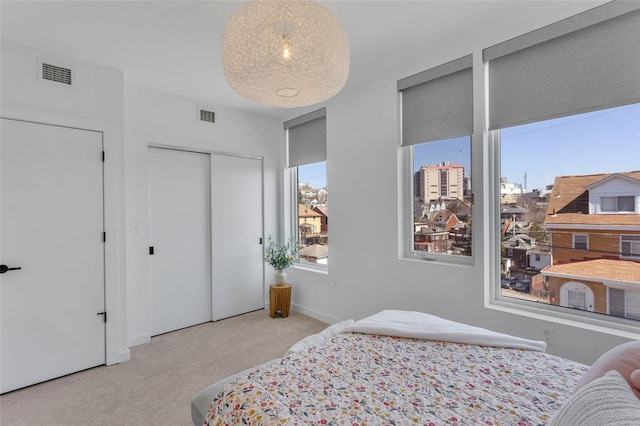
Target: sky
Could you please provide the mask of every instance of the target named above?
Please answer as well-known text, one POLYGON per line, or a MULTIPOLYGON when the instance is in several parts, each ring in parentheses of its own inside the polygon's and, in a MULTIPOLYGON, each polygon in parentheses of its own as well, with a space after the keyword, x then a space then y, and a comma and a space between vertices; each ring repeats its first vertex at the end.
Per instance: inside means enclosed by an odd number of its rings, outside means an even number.
POLYGON ((471 148, 469 135, 442 141, 430 142, 430 143, 418 145, 414 147, 414 172, 423 166, 440 164, 447 161, 453 164, 461 164, 464 168, 464 176, 469 176, 470 172, 471 148))
MULTIPOLYGON (((535 189, 544 190, 547 185, 552 185, 556 176, 579 175, 633 171, 640 170, 640 103, 509 128, 501 130, 501 176, 506 177, 508 182, 525 185, 524 175, 527 174, 526 187, 528 191, 535 189)), ((414 148, 414 172, 422 165, 438 164, 444 161, 462 164, 465 170, 465 176, 469 176, 471 155, 469 136, 418 145, 414 148)), ((326 162, 299 167, 299 182, 311 183, 316 189, 326 187, 326 162)))
POLYGON ((640 104, 631 105, 504 129, 501 132, 502 155, 501 160, 501 176, 507 177, 509 182, 524 184, 524 173, 527 173, 527 190, 540 189, 552 184, 556 176, 583 175, 602 173, 624 172, 640 170, 640 104))
POLYGON ((326 162, 319 162, 321 163, 316 163, 298 167, 298 183, 308 183, 312 185, 316 189, 326 188, 326 162))
MULTIPOLYGON (((640 104, 631 105, 507 128, 501 130, 501 176, 506 177, 508 182, 521 184, 525 188, 525 174, 527 191, 537 189, 543 191, 548 185, 552 185, 556 176, 579 175, 633 171, 640 170, 640 104)), ((470 148, 468 136, 442 141, 429 143, 416 146, 414 152, 414 172, 422 165, 437 164, 447 160, 453 163, 461 163, 465 169, 465 176, 469 176, 470 148)))

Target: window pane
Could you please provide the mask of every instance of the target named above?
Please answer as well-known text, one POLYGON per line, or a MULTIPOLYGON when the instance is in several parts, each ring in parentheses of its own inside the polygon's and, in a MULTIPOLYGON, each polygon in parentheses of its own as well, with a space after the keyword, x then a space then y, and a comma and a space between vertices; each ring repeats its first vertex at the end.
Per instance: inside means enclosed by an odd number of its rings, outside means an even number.
POLYGON ((618 281, 640 286, 640 214, 634 206, 640 193, 640 103, 626 106, 524 125, 499 130, 500 154, 501 273, 532 285, 500 289, 502 296, 635 319, 640 318, 638 296, 630 291, 611 289, 604 284, 618 281), (575 290, 577 284, 585 286, 579 291, 575 290))
POLYGON ((413 218, 411 231, 413 235, 413 251, 452 255, 471 256, 471 234, 472 212, 470 171, 471 157, 469 136, 425 143, 412 146, 413 152, 413 201, 412 206, 413 218))
POLYGON ((622 197, 618 197, 618 209, 616 209, 620 212, 634 212, 635 209, 634 202, 635 201, 633 196, 620 196, 622 197))
POLYGON ((298 207, 297 214, 298 218, 297 225, 297 239, 299 246, 300 258, 301 262, 328 264, 328 194, 326 182, 326 161, 297 167, 297 203, 298 207))
POLYGON ((574 291, 568 291, 568 301, 567 306, 576 309, 586 310, 587 307, 586 302, 586 295, 584 292, 574 291))
POLYGON ((603 212, 613 212, 617 211, 617 198, 615 197, 602 197, 602 204, 601 208, 603 212))

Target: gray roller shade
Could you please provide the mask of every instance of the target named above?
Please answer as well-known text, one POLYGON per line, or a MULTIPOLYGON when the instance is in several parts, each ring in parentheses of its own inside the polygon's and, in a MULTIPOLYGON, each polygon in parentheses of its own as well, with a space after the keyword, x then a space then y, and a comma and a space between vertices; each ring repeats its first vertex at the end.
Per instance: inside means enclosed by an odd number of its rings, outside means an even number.
POLYGON ((483 50, 483 60, 489 63, 489 128, 495 129, 640 102, 640 2, 615 1, 483 50))
POLYGON ((288 131, 288 166, 292 167, 326 161, 326 108, 321 109, 288 121, 284 123, 284 129, 288 131))
POLYGON ((402 145, 405 146, 473 134, 473 89, 472 56, 468 55, 464 57, 400 80, 397 87, 402 94, 402 145))

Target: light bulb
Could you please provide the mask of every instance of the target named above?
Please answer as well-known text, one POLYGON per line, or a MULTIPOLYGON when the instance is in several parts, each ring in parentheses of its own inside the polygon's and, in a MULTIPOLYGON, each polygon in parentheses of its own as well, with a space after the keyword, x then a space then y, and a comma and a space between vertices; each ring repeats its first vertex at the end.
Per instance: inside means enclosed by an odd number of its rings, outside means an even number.
POLYGON ((291 45, 286 35, 282 35, 282 58, 285 60, 290 60, 291 58, 291 45))

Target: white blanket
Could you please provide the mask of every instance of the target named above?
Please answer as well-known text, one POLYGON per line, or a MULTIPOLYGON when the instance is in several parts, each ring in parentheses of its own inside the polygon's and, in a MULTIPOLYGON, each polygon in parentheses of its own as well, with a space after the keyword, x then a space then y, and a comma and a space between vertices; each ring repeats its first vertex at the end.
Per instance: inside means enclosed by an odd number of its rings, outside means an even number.
POLYGON ((386 310, 356 322, 352 325, 346 327, 339 332, 343 333, 350 332, 384 335, 462 343, 496 347, 523 349, 545 352, 546 343, 542 341, 535 341, 495 332, 489 330, 452 321, 424 313, 408 311, 386 310))

